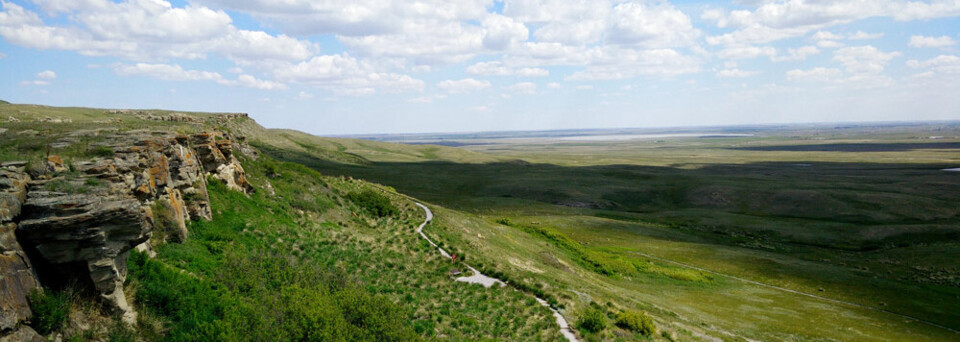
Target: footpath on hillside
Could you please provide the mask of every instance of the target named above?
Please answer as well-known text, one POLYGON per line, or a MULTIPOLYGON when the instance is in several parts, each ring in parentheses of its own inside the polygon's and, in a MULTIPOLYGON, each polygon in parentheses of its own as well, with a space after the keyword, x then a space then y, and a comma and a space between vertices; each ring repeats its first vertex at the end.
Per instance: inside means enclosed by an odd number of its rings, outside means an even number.
MULTIPOLYGON (((473 275, 456 278, 456 281, 475 284, 479 284, 485 287, 490 287, 497 283, 502 287, 508 284, 499 279, 487 276, 483 274, 471 266, 463 264, 473 275)), ((578 342, 576 336, 571 329, 566 319, 554 307, 550 306, 548 302, 541 298, 534 296, 537 302, 551 310, 554 316, 563 336, 570 342, 578 342)), ((452 259, 451 255, 439 246, 423 233, 423 229, 433 218, 433 213, 429 208, 418 202, 414 203, 425 211, 426 217, 424 221, 417 229, 417 233, 432 246, 438 249, 441 255, 446 258, 452 259)))

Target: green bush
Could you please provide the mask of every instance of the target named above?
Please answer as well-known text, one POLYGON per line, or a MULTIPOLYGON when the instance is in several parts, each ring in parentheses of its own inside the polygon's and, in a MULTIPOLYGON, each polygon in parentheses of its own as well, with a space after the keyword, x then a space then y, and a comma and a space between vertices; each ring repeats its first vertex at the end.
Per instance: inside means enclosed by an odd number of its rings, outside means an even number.
POLYGON ((106 158, 114 156, 115 152, 112 148, 104 146, 97 146, 93 148, 91 148, 88 152, 89 154, 93 156, 103 157, 106 158))
POLYGON ((581 330, 593 333, 599 332, 606 328, 607 320, 607 316, 600 309, 590 306, 583 311, 580 315, 577 325, 581 330))
POLYGON ((347 194, 347 198, 371 214, 380 217, 394 216, 399 214, 398 208, 391 202, 389 198, 381 194, 371 190, 365 190, 361 192, 351 192, 347 194))
POLYGON ((646 336, 651 336, 655 333, 656 329, 654 322, 649 316, 642 312, 634 311, 625 311, 618 314, 616 318, 616 325, 621 328, 646 336))
POLYGON ((57 291, 46 290, 36 290, 31 293, 28 298, 33 315, 31 319, 32 326, 39 334, 46 335, 61 328, 67 319, 72 302, 72 298, 68 293, 57 291))

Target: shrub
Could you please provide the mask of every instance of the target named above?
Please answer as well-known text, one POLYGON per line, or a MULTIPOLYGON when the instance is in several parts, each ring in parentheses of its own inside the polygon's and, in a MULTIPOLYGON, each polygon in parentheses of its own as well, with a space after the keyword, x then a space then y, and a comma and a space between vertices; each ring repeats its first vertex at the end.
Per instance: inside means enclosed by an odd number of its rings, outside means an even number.
POLYGON ((616 318, 616 325, 621 328, 646 336, 652 336, 656 330, 653 320, 649 316, 642 312, 628 310, 618 314, 616 318))
POLYGON ((593 333, 599 332, 605 328, 607 323, 607 316, 599 309, 592 306, 585 309, 580 315, 577 325, 581 330, 593 333))
POLYGON ((351 192, 347 194, 347 198, 371 214, 380 217, 393 216, 399 214, 398 208, 392 203, 388 197, 371 190, 365 190, 361 192, 351 192))
POLYGON ((42 335, 46 335, 61 328, 67 319, 72 302, 71 297, 68 293, 62 292, 55 292, 48 289, 44 290, 36 290, 31 293, 28 298, 33 315, 31 319, 33 328, 42 335))
POLYGON ((178 229, 178 225, 173 207, 165 200, 157 200, 151 207, 151 211, 153 215, 154 229, 154 236, 159 240, 165 240, 178 243, 183 241, 184 237, 178 229))
POLYGON ((89 154, 93 156, 103 157, 105 158, 114 156, 115 152, 112 148, 104 146, 98 146, 89 150, 89 154))

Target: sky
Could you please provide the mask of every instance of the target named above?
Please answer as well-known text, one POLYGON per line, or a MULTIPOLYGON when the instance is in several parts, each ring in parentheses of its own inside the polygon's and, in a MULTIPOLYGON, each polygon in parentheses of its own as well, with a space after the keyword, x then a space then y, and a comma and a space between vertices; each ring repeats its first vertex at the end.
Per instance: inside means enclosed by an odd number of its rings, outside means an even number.
POLYGON ((113 108, 154 108, 190 111, 245 112, 264 126, 295 129, 320 135, 687 126, 825 122, 960 120, 960 0, 909 1, 905 0, 670 1, 488 0, 188 0, 0 0, 0 99, 16 103, 113 108))

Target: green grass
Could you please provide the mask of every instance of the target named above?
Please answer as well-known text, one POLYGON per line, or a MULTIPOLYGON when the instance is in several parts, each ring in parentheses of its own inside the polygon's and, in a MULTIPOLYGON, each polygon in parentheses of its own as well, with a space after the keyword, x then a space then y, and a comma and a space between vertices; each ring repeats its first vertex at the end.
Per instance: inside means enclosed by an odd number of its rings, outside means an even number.
POLYGON ((406 340, 437 337, 457 340, 496 339, 552 340, 559 335, 548 312, 522 293, 453 282, 446 274, 450 266, 416 236, 413 228, 423 215, 407 198, 391 194, 378 187, 361 182, 323 176, 293 163, 276 163, 263 156, 256 161, 245 159, 245 168, 256 187, 270 181, 276 192, 275 197, 260 191, 249 196, 227 190, 218 181, 208 184, 215 220, 190 223, 190 238, 180 244, 160 245, 156 262, 136 254, 131 261, 131 276, 141 309, 172 320, 166 340, 218 339, 223 340, 303 339, 312 340, 406 340), (394 214, 382 216, 364 211, 348 212, 349 194, 375 192, 396 205, 394 214), (329 203, 323 206, 305 207, 301 203, 329 203), (183 288, 196 295, 182 295, 183 288))
MULTIPOLYGON (((912 316, 957 329, 960 316, 959 184, 955 175, 938 169, 960 165, 960 156, 955 148, 911 148, 930 135, 948 136, 947 143, 959 142, 960 128, 955 124, 829 129, 786 128, 758 131, 758 136, 741 138, 641 140, 610 143, 538 141, 508 142, 478 136, 464 141, 485 143, 458 148, 315 137, 288 130, 265 130, 249 120, 198 124, 155 122, 131 118, 111 127, 122 131, 143 128, 189 132, 216 126, 244 135, 265 155, 242 161, 252 183, 261 190, 269 182, 277 195, 259 191, 248 197, 211 184, 214 221, 190 223, 190 238, 181 244, 163 244, 155 261, 135 255, 128 286, 134 287, 142 316, 155 317, 165 326, 154 339, 261 338, 256 329, 291 339, 309 331, 388 337, 414 335, 427 339, 474 340, 555 340, 560 337, 549 311, 535 303, 529 293, 545 298, 573 323, 589 308, 597 309, 613 323, 621 312, 645 312, 660 333, 645 328, 647 319, 623 320, 596 333, 580 332, 584 340, 801 340, 916 341, 957 339, 954 333, 883 311, 912 316), (422 211, 392 189, 427 203, 437 216, 424 233, 487 274, 498 276, 521 292, 454 283, 447 274, 453 266, 414 234, 423 217, 422 211), (348 197, 367 192, 385 195, 398 211, 382 216, 348 197), (193 289, 201 295, 173 297, 180 288, 193 289), (346 305, 388 310, 352 312, 346 305), (367 324, 367 316, 384 317, 383 322, 367 324), (167 299, 184 305, 184 309, 163 304, 167 299), (825 300, 797 294, 779 288, 813 294, 825 300), (845 148, 868 149, 857 153, 843 152, 845 148)), ((93 109, 0 105, 0 117, 31 118, 30 110, 74 119, 70 124, 42 125, 26 120, 8 125, 0 137, 0 160, 39 160, 49 153, 78 158, 97 156, 98 136, 83 136, 68 147, 50 150, 49 145, 77 131, 93 129, 108 115, 93 109), (19 133, 26 130, 38 131, 37 137, 19 133)))
POLYGON ((32 292, 29 297, 30 307, 33 313, 31 320, 32 327, 39 333, 45 335, 61 329, 66 323, 73 299, 70 293, 66 291, 54 291, 49 289, 39 290, 39 289, 32 292))
MULTIPOLYGON (((429 235, 468 254, 487 273, 506 277, 523 288, 551 295, 559 305, 575 311, 585 306, 584 299, 612 303, 619 308, 648 311, 664 333, 653 338, 676 338, 704 334, 727 340, 736 335, 754 339, 829 339, 884 340, 893 336, 908 340, 952 338, 948 331, 878 311, 807 297, 740 280, 748 280, 917 317, 956 328, 960 292, 955 284, 960 271, 949 259, 959 253, 957 184, 942 168, 960 163, 955 150, 887 150, 855 154, 827 151, 757 151, 727 147, 789 145, 792 138, 759 137, 707 140, 683 139, 655 144, 641 141, 609 144, 574 144, 564 143, 475 145, 466 148, 496 154, 499 160, 476 158, 468 151, 458 158, 397 161, 363 149, 346 149, 373 162, 360 165, 339 163, 296 151, 265 147, 267 154, 332 174, 347 175, 387 184, 401 191, 469 214, 441 210, 429 235), (853 335, 837 336, 840 328, 855 327, 853 335), (495 222, 508 217, 510 229, 495 222), (811 323, 798 326, 796 317, 811 323), (694 266, 719 273, 701 272, 694 266), (504 161, 516 157, 527 161, 504 161)), ((900 144, 911 143, 901 131, 884 131, 875 136, 900 144)), ((871 133, 861 131, 837 135, 837 141, 851 141, 871 133)), ((395 150, 412 151, 423 146, 397 146, 395 150)))

